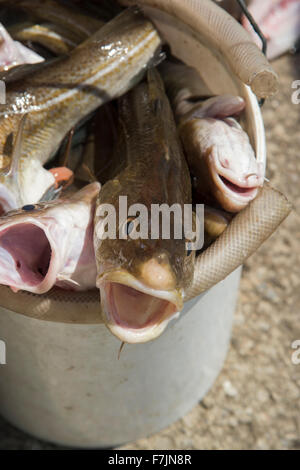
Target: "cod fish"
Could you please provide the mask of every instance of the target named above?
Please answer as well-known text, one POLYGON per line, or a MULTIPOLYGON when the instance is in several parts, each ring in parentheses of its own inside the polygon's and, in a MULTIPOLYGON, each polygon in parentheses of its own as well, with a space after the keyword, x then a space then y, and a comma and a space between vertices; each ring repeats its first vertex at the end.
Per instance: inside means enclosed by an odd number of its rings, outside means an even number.
POLYGON ((24 64, 31 64, 38 63, 44 61, 43 57, 39 55, 19 42, 13 40, 2 24, 0 22, 0 71, 6 71, 13 67, 24 64))
POLYGON ((66 4, 66 3, 53 0, 16 0, 12 6, 10 1, 5 0, 0 2, 5 4, 6 3, 13 7, 20 8, 31 15, 43 20, 49 22, 62 26, 66 30, 75 34, 80 42, 86 39, 102 26, 102 22, 90 15, 87 15, 83 10, 78 8, 73 4, 66 4))
POLYGON ((162 333, 170 320, 182 309, 184 289, 192 280, 195 256, 193 251, 187 250, 184 236, 176 240, 174 234, 174 219, 171 223, 170 238, 165 240, 160 233, 155 239, 150 232, 153 226, 150 212, 154 204, 166 204, 170 207, 174 202, 181 206, 191 203, 191 187, 189 171, 178 139, 174 119, 160 76, 154 68, 148 71, 147 79, 119 100, 119 139, 114 151, 119 160, 119 165, 115 165, 109 181, 102 186, 97 203, 94 242, 98 273, 96 285, 100 290, 103 318, 110 331, 122 341, 129 343, 145 342, 153 339, 162 333), (136 212, 124 218, 118 218, 116 237, 102 237, 106 222, 100 209, 108 204, 119 212, 119 196, 127 196, 128 209, 135 204, 136 212), (146 230, 141 224, 146 221, 146 230))
POLYGON ((245 102, 240 96, 222 95, 209 98, 202 92, 205 86, 196 70, 182 64, 172 63, 162 64, 162 69, 167 89, 175 109, 180 137, 181 137, 189 167, 194 179, 194 186, 198 201, 205 202, 231 212, 237 212, 241 210, 252 200, 256 197, 258 190, 263 184, 264 178, 262 165, 257 161, 248 136, 236 119, 231 116, 241 114, 245 106, 245 102))
POLYGON ((204 250, 216 240, 226 229, 232 219, 232 214, 210 207, 206 205, 204 209, 204 236, 205 242, 202 250, 204 250))
POLYGON ((32 42, 43 46, 54 54, 59 55, 67 54, 81 42, 76 35, 71 32, 67 31, 62 27, 55 24, 47 23, 37 24, 29 22, 15 25, 9 29, 11 36, 16 40, 25 43, 32 42))
POLYGON ((26 205, 21 209, 11 212, 0 218, 0 284, 10 286, 13 291, 23 290, 38 294, 46 293, 55 285, 65 289, 78 290, 87 290, 95 287, 96 277, 96 269, 93 239, 95 202, 100 189, 100 184, 96 182, 89 185, 67 198, 46 203, 26 205))
POLYGON ((56 153, 65 135, 99 106, 123 94, 141 79, 147 67, 155 58, 161 43, 160 37, 150 21, 136 8, 126 10, 77 47, 67 56, 55 60, 20 80, 9 82, 7 86, 6 105, 0 105, 0 154, 10 157, 15 134, 19 128, 22 116, 27 116, 23 130, 18 162, 12 162, 10 176, 0 175, 0 206, 6 211, 24 205, 38 202, 49 187, 54 186, 54 176, 42 166, 56 153))
POLYGON ((86 15, 85 12, 78 8, 73 4, 61 4, 53 0, 45 0, 41 1, 37 0, 20 0, 15 7, 20 7, 28 13, 37 17, 39 21, 38 24, 29 21, 22 24, 17 24, 12 26, 9 31, 13 38, 21 42, 38 44, 44 47, 56 55, 66 54, 88 37, 93 34, 103 26, 104 22, 94 17, 86 15))

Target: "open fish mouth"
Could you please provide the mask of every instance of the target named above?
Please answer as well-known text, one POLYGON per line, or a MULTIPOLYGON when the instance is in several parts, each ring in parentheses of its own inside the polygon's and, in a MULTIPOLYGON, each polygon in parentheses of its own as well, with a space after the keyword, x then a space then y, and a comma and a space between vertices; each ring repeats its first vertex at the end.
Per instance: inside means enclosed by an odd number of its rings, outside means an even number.
POLYGON ((55 283, 58 259, 55 254, 56 251, 51 238, 44 227, 35 221, 25 222, 3 226, 0 230, 0 284, 9 285, 14 291, 23 290, 40 294, 49 290, 55 283))
POLYGON ((212 177, 220 198, 220 193, 221 195, 223 209, 234 212, 241 210, 251 201, 257 196, 259 188, 263 185, 263 180, 258 173, 252 173, 243 178, 237 178, 232 171, 232 173, 228 171, 224 172, 216 168, 212 172, 212 177))
POLYGON ((238 184, 223 176, 219 174, 218 177, 222 183, 226 188, 229 191, 235 195, 252 199, 256 196, 258 190, 258 186, 249 187, 244 185, 238 184))
POLYGON ((182 293, 178 290, 166 291, 161 291, 147 287, 133 276, 123 271, 117 272, 110 272, 99 276, 97 280, 97 286, 100 290, 102 308, 105 323, 112 333, 122 341, 129 343, 140 343, 152 340, 159 336, 165 329, 170 320, 183 309, 182 293))

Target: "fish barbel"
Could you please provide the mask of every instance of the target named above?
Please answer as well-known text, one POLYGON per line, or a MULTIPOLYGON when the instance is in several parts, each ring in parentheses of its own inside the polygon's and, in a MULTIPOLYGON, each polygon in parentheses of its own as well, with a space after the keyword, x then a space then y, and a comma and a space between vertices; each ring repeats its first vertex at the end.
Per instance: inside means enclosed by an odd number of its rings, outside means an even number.
POLYGON ((232 116, 240 114, 246 104, 240 96, 222 95, 209 98, 201 96, 203 89, 202 80, 197 71, 183 64, 166 63, 162 65, 163 76, 165 80, 167 91, 171 90, 170 95, 179 124, 178 130, 182 140, 190 170, 195 179, 196 192, 201 202, 217 205, 230 212, 237 212, 244 208, 257 195, 259 187, 263 185, 263 167, 257 161, 248 136, 239 123, 232 116), (199 84, 199 92, 197 93, 197 79, 199 84), (181 78, 177 79, 177 70, 181 78))
POLYGON ((139 80, 155 56, 161 44, 160 38, 152 24, 138 9, 134 8, 125 11, 102 28, 75 49, 67 56, 52 62, 20 80, 11 82, 7 86, 6 105, 0 105, 0 154, 11 156, 12 140, 20 124, 20 120, 23 115, 28 116, 22 134, 22 143, 18 163, 14 165, 18 170, 9 176, 0 176, 0 204, 7 210, 29 203, 38 202, 46 189, 54 183, 53 176, 42 167, 56 152, 66 134, 80 121, 102 104, 123 94, 139 80))
POLYGON ((95 255, 93 245, 94 214, 96 198, 100 189, 100 183, 92 183, 70 197, 46 203, 25 206, 21 209, 11 212, 0 218, 0 284, 10 286, 14 291, 23 290, 38 294, 46 293, 55 285, 65 289, 78 290, 86 290, 95 287, 96 273, 95 255))
POLYGON ((122 341, 130 343, 146 342, 155 338, 163 332, 171 318, 182 309, 184 289, 192 279, 195 255, 187 250, 184 236, 176 240, 171 227, 169 239, 164 239, 161 233, 155 239, 150 235, 153 225, 146 216, 146 234, 140 234, 144 210, 149 215, 153 205, 168 205, 179 204, 180 208, 191 203, 191 184, 188 170, 177 135, 174 118, 159 75, 156 70, 152 69, 148 72, 147 79, 119 100, 119 139, 115 152, 120 157, 111 178, 101 189, 97 203, 94 240, 96 260, 98 269, 97 286, 100 290, 103 318, 110 331, 122 341), (138 212, 117 222, 117 234, 115 239, 102 237, 101 233, 106 222, 99 210, 109 204, 118 211, 120 196, 127 196, 128 209, 135 203, 138 212))

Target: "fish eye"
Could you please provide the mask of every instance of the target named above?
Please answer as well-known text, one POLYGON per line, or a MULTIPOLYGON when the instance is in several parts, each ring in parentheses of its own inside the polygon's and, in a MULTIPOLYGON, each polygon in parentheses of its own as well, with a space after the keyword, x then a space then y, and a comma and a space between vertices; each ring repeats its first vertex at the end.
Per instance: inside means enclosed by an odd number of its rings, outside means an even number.
POLYGON ((29 205, 24 205, 22 208, 22 210, 27 211, 31 211, 35 209, 36 207, 36 206, 32 204, 27 204, 29 205))

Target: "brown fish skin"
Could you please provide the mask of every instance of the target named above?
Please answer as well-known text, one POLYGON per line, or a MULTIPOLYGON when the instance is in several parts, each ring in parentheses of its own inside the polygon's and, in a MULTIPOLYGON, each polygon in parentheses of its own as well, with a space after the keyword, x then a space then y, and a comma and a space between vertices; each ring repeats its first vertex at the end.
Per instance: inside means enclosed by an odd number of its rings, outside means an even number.
MULTIPOLYGON (((161 334, 168 322, 182 307, 183 291, 193 277, 194 254, 186 252, 185 239, 161 239, 151 239, 149 224, 148 229, 149 239, 120 239, 120 234, 131 220, 117 223, 119 230, 116 239, 99 239, 97 234, 102 222, 96 210, 94 243, 98 270, 97 285, 100 289, 104 320, 111 332, 124 342, 143 342, 151 340, 161 334)), ((120 196, 128 196, 128 207, 136 203, 145 205, 149 215, 152 204, 186 204, 191 203, 191 187, 189 173, 177 135, 173 115, 158 73, 154 69, 148 72, 147 81, 140 84, 119 100, 120 138, 116 151, 119 155, 120 162, 119 166, 112 175, 112 179, 103 186, 98 199, 98 209, 103 204, 110 203, 118 210, 120 196)))
POLYGON ((39 44, 48 49, 53 53, 57 55, 63 55, 68 53, 81 42, 76 34, 71 33, 61 26, 49 23, 44 23, 40 24, 27 22, 25 23, 15 25, 9 29, 9 32, 14 39, 24 43, 33 42, 39 44))
MULTIPOLYGON (((57 150, 63 138, 78 122, 104 103, 123 94, 139 80, 160 47, 161 41, 159 36, 152 24, 137 8, 126 10, 102 28, 68 55, 40 69, 33 75, 28 75, 22 80, 9 83, 7 87, 7 104, 0 106, 0 153, 10 156, 8 141, 18 129, 21 115, 28 114, 23 134, 22 151, 18 167, 19 178, 18 187, 12 188, 11 182, 0 176, 0 186, 8 185, 7 189, 19 197, 18 205, 37 202, 44 191, 32 186, 32 177, 33 171, 38 181, 38 174, 44 171, 42 166, 57 150)), ((1 198, 4 199, 3 191, 0 187, 1 198)))
POLYGON ((187 113, 190 112, 197 102, 204 99, 210 98, 214 95, 209 88, 199 76, 197 70, 178 61, 165 61, 159 66, 169 98, 174 112, 176 121, 179 122, 182 116, 187 113))
POLYGON ((232 219, 233 215, 227 212, 217 209, 211 207, 205 204, 204 213, 204 239, 205 241, 202 250, 203 251, 217 239, 226 229, 232 219))
MULTIPOLYGON (((14 0, 14 7, 22 8, 22 9, 38 18, 60 25, 76 34, 79 40, 79 42, 85 40, 102 26, 102 22, 96 18, 87 15, 81 10, 74 5, 70 6, 63 5, 55 0, 14 0)), ((5 1, 0 3, 8 3, 11 7, 11 2, 5 1)))

